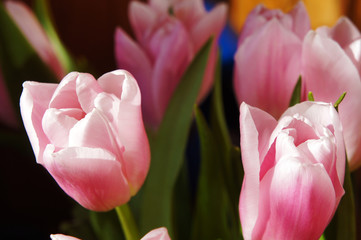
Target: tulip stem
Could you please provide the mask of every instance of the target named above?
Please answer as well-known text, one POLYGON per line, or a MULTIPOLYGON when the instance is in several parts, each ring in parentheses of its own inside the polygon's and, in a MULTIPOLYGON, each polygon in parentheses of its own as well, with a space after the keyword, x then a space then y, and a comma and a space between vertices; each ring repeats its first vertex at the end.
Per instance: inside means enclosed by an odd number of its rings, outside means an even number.
POLYGON ((118 217, 123 229, 124 234, 126 238, 126 240, 138 240, 139 238, 139 234, 138 229, 133 216, 130 208, 127 203, 122 205, 115 208, 115 209, 117 213, 118 217))

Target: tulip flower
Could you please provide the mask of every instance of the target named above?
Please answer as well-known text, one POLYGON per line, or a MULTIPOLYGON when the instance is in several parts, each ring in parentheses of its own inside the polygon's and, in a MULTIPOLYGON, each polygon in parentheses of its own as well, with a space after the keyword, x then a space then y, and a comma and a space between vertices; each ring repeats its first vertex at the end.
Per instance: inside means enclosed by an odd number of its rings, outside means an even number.
POLYGON ((77 238, 74 237, 61 234, 54 234, 50 235, 51 240, 79 240, 81 239, 77 238))
POLYGON ((262 109, 270 113, 277 118, 287 109, 294 88, 301 71, 301 64, 302 42, 304 37, 310 28, 310 25, 307 13, 301 1, 292 11, 287 14, 282 13, 280 10, 268 10, 262 5, 257 6, 248 17, 246 23, 240 36, 238 48, 235 56, 234 83, 234 87, 237 99, 239 104, 244 101, 251 105, 262 109))
POLYGON ((343 186, 345 166, 345 151, 343 142, 342 127, 337 113, 332 104, 317 102, 303 102, 290 108, 283 114, 278 122, 270 115, 260 109, 242 103, 240 109, 240 124, 242 159, 244 170, 244 179, 240 197, 239 209, 244 239, 319 239, 335 212, 341 198, 344 193, 343 186))
POLYGON ((341 18, 333 28, 322 27, 314 31, 309 32, 305 38, 303 46, 302 59, 303 71, 302 75, 307 92, 312 91, 317 101, 331 102, 338 98, 344 91, 348 93, 339 107, 340 118, 344 128, 344 135, 347 154, 349 159, 350 169, 353 170, 361 165, 361 116, 360 112, 361 106, 361 80, 360 76, 361 70, 361 35, 357 28, 346 18, 341 18))
MULTIPOLYGON (((155 130, 162 120, 164 114, 172 95, 185 71, 195 55, 211 36, 218 36, 225 24, 227 8, 225 4, 218 4, 211 12, 207 13, 201 0, 179 0, 175 1, 161 0, 150 0, 148 4, 136 1, 131 2, 129 8, 129 16, 131 24, 135 34, 136 41, 129 37, 122 29, 118 28, 115 34, 115 53, 118 67, 128 70, 133 73, 139 84, 142 94, 142 101, 143 112, 146 124, 155 130)), ((211 87, 213 82, 213 76, 217 55, 216 41, 214 41, 198 99, 200 101, 205 98, 211 87)))
MULTIPOLYGON (((324 25, 332 26, 336 22, 338 18, 345 14, 350 4, 348 2, 350 1, 338 0, 331 0, 327 1, 327 3, 322 0, 303 0, 303 1, 310 16, 311 20, 312 27, 315 28, 324 25)), ((286 12, 292 9, 300 0, 285 0, 281 1, 277 0, 230 0, 230 18, 231 24, 238 33, 242 28, 247 16, 256 5, 260 4, 264 4, 267 8, 274 9, 281 9, 286 12)))
POLYGON ((51 70, 52 70, 59 80, 65 76, 65 70, 56 54, 55 50, 41 25, 32 11, 27 5, 22 2, 18 1, 5 1, 4 5, 7 11, 31 45, 45 64, 47 64, 51 70))
POLYGON ((117 70, 103 75, 97 81, 91 74, 73 72, 68 74, 59 84, 53 84, 33 82, 25 82, 20 101, 21 115, 38 163, 45 167, 64 191, 84 207, 96 211, 106 211, 125 203, 137 192, 143 183, 149 168, 150 158, 149 146, 143 123, 141 111, 141 98, 139 89, 136 81, 131 74, 123 70, 117 70))
POLYGON ((161 227, 153 230, 146 234, 141 240, 170 240, 167 229, 165 227, 161 227))

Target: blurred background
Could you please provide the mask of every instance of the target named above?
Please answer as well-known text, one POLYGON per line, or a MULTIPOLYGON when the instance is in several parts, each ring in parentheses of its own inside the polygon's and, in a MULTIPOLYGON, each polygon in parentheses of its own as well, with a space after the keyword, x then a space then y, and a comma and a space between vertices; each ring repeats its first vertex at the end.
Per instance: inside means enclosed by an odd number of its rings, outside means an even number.
MULTIPOLYGON (((1 136, 0 148, 1 156, 0 181, 1 193, 0 204, 3 208, 0 219, 0 233, 3 239, 49 239, 49 234, 61 232, 61 227, 67 226, 63 222, 69 222, 76 226, 82 223, 73 221, 73 209, 77 204, 60 189, 53 179, 43 167, 37 164, 23 127, 19 129, 12 129, 0 124, 1 136)), ((116 69, 113 42, 114 28, 119 26, 132 35, 127 13, 129 0, 50 0, 50 6, 54 23, 61 40, 72 55, 81 62, 85 61, 91 72, 96 78, 105 73, 116 69)), ((235 145, 239 145, 238 107, 233 97, 232 84, 233 56, 236 50, 237 38, 247 15, 257 4, 262 3, 271 8, 281 8, 285 11, 289 11, 297 1, 293 0, 229 0, 230 7, 228 24, 220 40, 222 53, 223 77, 223 92, 227 122, 235 145)), ((333 25, 341 15, 346 15, 361 29, 361 0, 304 0, 305 4, 311 18, 312 27, 314 28, 320 25, 333 25)), ((355 189, 356 205, 358 213, 358 226, 361 226, 360 214, 361 184, 361 168, 352 175, 356 188, 355 189)), ((217 1, 207 0, 207 7, 211 8, 217 1)), ((23 0, 30 6, 34 5, 32 0, 23 0)), ((361 229, 358 229, 358 235, 361 240, 361 229)), ((41 79, 30 79, 36 81, 41 81, 41 79)))

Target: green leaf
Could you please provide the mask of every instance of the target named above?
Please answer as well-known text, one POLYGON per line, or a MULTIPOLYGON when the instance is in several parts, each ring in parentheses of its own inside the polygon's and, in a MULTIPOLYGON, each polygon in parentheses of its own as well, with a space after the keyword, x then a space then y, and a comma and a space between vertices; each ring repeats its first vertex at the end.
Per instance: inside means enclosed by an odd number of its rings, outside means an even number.
POLYGON ((354 196, 350 172, 347 159, 346 160, 346 164, 344 184, 345 195, 342 198, 340 202, 336 212, 331 222, 327 228, 324 234, 327 240, 341 240, 345 239, 350 240, 356 240, 356 222, 355 209, 354 196))
POLYGON ((302 86, 302 78, 303 77, 299 76, 298 80, 294 88, 289 105, 289 107, 293 106, 301 102, 302 86))
POLYGON ((50 15, 49 4, 47 0, 36 0, 35 3, 35 10, 40 22, 43 26, 50 40, 58 58, 60 61, 62 66, 65 70, 67 72, 75 71, 77 68, 72 58, 61 41, 54 26, 51 14, 50 15))
POLYGON ((222 170, 224 157, 215 137, 209 128, 203 115, 197 107, 195 107, 195 114, 201 145, 201 164, 195 209, 193 230, 192 235, 192 239, 239 239, 239 226, 235 220, 230 216, 234 215, 232 211, 234 210, 231 203, 230 197, 227 190, 224 175, 222 170))
POLYGON ((39 57, 33 48, 26 39, 18 28, 5 9, 3 3, 0 2, 0 68, 2 71, 6 87, 10 95, 11 101, 18 114, 20 119, 19 109, 18 105, 20 96, 22 91, 22 83, 27 80, 46 82, 57 82, 56 77, 44 62, 39 57))
POLYGON ((150 142, 151 148, 151 163, 150 168, 144 188, 141 215, 141 234, 145 233, 154 228, 163 226, 167 227, 171 236, 173 235, 172 220, 171 214, 173 190, 180 170, 183 162, 189 129, 192 121, 193 104, 195 103, 203 78, 211 46, 212 40, 209 40, 196 56, 183 76, 172 98, 156 136, 152 137, 150 142))
POLYGON ((310 91, 308 94, 308 101, 315 101, 314 98, 313 93, 310 91))

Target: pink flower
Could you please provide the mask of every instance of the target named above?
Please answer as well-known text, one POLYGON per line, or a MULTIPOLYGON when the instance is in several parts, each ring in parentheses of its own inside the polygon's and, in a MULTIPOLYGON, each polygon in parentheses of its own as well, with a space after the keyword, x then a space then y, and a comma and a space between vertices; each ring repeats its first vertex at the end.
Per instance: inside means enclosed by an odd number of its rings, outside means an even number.
POLYGON ((8 13, 12 18, 39 56, 50 68, 59 79, 63 78, 65 74, 65 70, 61 64, 49 39, 36 17, 32 11, 27 5, 22 2, 18 1, 5 1, 4 5, 8 13))
MULTIPOLYGON (((115 53, 118 67, 126 69, 133 73, 138 81, 142 93, 143 99, 142 105, 144 117, 146 122, 150 127, 155 128, 160 124, 171 97, 178 84, 180 79, 195 55, 212 35, 218 36, 225 24, 227 8, 225 4, 218 4, 211 12, 207 13, 201 0, 150 0, 148 4, 136 1, 131 1, 129 9, 129 18, 135 34, 136 41, 132 39, 121 29, 117 29, 115 35, 115 53)), ((216 41, 214 41, 203 82, 198 99, 199 101, 205 98, 211 87, 213 82, 213 77, 217 55, 216 41)))
POLYGON ((292 93, 301 71, 301 62, 302 42, 305 35, 310 28, 309 18, 302 1, 289 13, 285 14, 278 10, 268 10, 262 5, 257 6, 250 14, 247 19, 243 29, 239 40, 238 49, 235 56, 234 83, 234 87, 237 99, 239 104, 244 101, 254 106, 262 109, 268 112, 273 116, 277 118, 287 109, 292 93))
POLYGON ((167 229, 165 227, 161 227, 153 230, 146 234, 141 240, 170 240, 167 229))
POLYGON ((345 152, 342 133, 342 127, 337 113, 331 104, 316 102, 303 102, 290 108, 283 114, 278 122, 269 114, 261 110, 242 103, 240 109, 240 120, 242 159, 245 174, 240 197, 239 209, 244 239, 319 239, 333 215, 344 192, 343 185, 345 166, 345 152))
POLYGON ((341 18, 335 26, 331 28, 325 27, 320 28, 307 34, 304 40, 302 55, 302 74, 307 92, 312 91, 317 101, 334 102, 342 93, 346 91, 347 95, 339 107, 340 118, 344 128, 344 134, 346 149, 351 170, 355 169, 361 165, 361 87, 361 80, 360 76, 361 68, 361 34, 353 24, 346 18, 341 18))
POLYGON ((52 234, 51 236, 50 234, 51 240, 79 240, 81 239, 77 238, 74 237, 61 234, 52 234))
POLYGON ((65 192, 86 208, 97 211, 106 211, 125 203, 137 192, 143 183, 149 168, 150 158, 149 146, 142 119, 141 108, 141 98, 138 86, 132 75, 122 69, 102 75, 97 81, 91 74, 73 72, 69 74, 58 84, 52 84, 32 82, 25 82, 23 92, 20 101, 21 112, 24 124, 34 151, 37 162, 45 167, 65 192))

